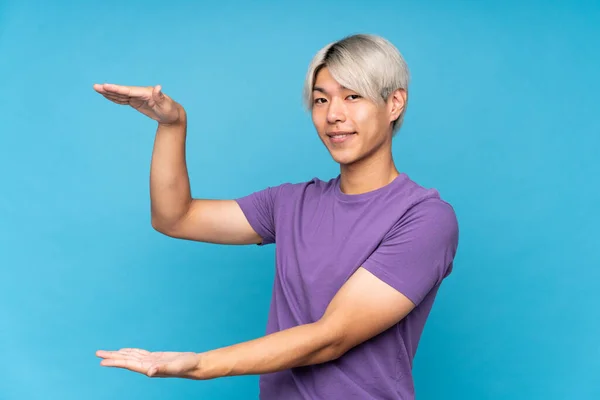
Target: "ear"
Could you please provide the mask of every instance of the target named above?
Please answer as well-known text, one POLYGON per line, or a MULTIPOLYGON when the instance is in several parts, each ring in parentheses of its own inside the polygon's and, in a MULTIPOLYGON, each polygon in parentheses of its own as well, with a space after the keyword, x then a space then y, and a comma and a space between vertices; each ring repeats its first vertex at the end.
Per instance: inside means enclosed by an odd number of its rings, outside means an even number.
POLYGON ((391 93, 389 98, 390 106, 390 122, 393 122, 397 120, 405 109, 407 94, 406 90, 402 89, 398 89, 391 93))

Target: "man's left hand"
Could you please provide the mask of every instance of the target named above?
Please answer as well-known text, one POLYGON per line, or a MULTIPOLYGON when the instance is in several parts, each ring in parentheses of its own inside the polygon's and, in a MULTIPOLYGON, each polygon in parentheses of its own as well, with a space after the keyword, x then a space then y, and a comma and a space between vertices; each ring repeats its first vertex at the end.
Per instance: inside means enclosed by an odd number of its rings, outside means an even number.
POLYGON ((176 377, 194 379, 198 379, 198 373, 200 369, 200 361, 199 354, 191 352, 151 352, 142 349, 128 348, 115 351, 108 351, 100 350, 96 352, 97 356, 103 359, 100 364, 101 366, 121 368, 147 375, 150 377, 176 377))

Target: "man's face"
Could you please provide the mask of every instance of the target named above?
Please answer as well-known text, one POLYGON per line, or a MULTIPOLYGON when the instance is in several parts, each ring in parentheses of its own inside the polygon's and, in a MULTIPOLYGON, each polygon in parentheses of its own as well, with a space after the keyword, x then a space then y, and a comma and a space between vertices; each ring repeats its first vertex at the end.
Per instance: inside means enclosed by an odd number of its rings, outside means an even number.
POLYGON ((348 165, 375 156, 383 151, 390 151, 392 134, 391 122, 395 120, 400 113, 399 107, 404 105, 402 96, 396 96, 385 104, 379 105, 340 85, 330 74, 328 68, 324 67, 317 73, 313 89, 314 101, 312 111, 312 119, 320 138, 326 146, 334 160, 343 165, 348 165))

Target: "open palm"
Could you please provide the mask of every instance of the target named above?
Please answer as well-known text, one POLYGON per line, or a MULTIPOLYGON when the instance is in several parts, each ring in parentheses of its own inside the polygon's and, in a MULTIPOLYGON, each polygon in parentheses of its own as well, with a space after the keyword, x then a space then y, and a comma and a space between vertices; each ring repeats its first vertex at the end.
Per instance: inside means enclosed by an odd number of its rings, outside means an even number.
POLYGON ((168 96, 162 92, 162 87, 159 85, 153 87, 127 86, 106 83, 104 84, 94 84, 93 89, 112 102, 123 105, 128 105, 145 115, 162 124, 172 124, 178 122, 181 117, 181 106, 168 96))
POLYGON ((121 368, 144 374, 151 377, 177 377, 194 379, 199 369, 199 358, 197 353, 189 352, 151 352, 141 349, 129 348, 125 348, 117 351, 108 351, 100 350, 96 352, 97 356, 103 359, 100 364, 101 366, 121 368))

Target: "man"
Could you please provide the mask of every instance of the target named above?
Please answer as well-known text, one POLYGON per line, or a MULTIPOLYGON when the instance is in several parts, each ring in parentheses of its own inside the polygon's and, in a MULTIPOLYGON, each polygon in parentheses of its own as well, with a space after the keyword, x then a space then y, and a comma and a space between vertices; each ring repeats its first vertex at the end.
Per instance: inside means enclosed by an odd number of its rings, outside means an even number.
POLYGON ((413 399, 415 394, 411 369, 419 339, 441 282, 451 271, 458 243, 458 224, 452 207, 441 199, 436 189, 425 189, 397 170, 392 155, 392 139, 402 124, 408 96, 408 70, 400 53, 388 40, 372 35, 352 35, 325 47, 315 55, 307 73, 304 96, 319 137, 341 169, 339 176, 326 182, 315 178, 307 182, 280 184, 234 200, 191 199, 184 155, 187 117, 183 107, 161 91, 161 87, 129 87, 105 84, 94 86, 95 90, 116 103, 129 105, 158 122, 151 169, 151 203, 153 227, 168 236, 198 241, 225 244, 276 244, 276 275, 266 337, 203 353, 155 353, 139 349, 97 352, 103 366, 124 368, 151 376, 204 379, 247 374, 260 374, 260 399, 413 399))

